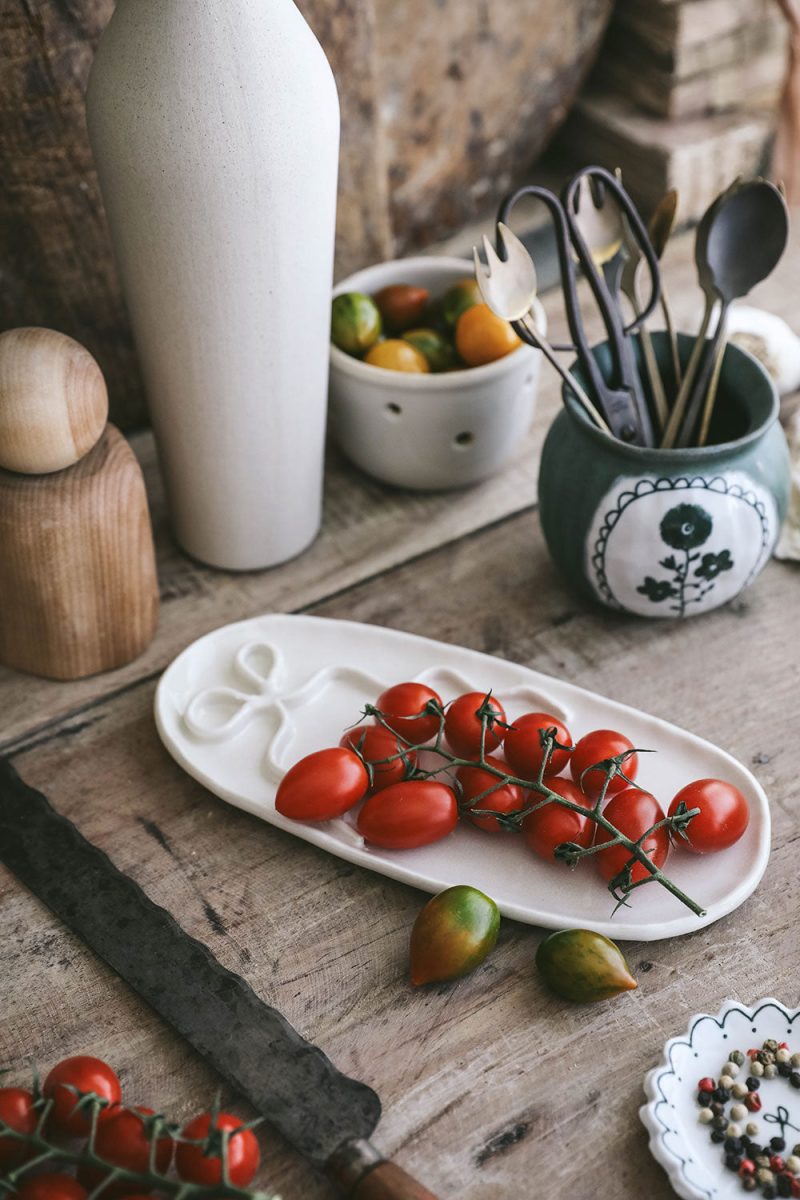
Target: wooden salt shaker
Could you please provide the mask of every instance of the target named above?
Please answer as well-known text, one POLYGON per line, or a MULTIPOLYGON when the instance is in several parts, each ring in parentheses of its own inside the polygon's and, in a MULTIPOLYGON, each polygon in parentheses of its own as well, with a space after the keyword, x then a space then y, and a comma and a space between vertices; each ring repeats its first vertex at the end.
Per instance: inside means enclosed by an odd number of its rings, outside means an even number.
POLYGON ((75 679, 118 667, 140 655, 154 635, 158 612, 158 594, 153 543, 144 483, 139 465, 125 438, 107 422, 108 402, 104 378, 92 355, 70 337, 48 329, 22 328, 0 334, 0 664, 61 681, 75 679))

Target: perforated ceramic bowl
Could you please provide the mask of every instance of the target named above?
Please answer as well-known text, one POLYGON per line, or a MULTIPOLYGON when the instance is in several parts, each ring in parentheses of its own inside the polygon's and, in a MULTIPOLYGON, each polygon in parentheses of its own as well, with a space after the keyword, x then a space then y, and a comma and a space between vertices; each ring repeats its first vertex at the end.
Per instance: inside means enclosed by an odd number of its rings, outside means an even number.
MULTIPOLYGON (((541 355, 524 344, 505 357, 487 365, 441 374, 403 373, 369 365, 331 345, 330 400, 330 426, 341 450, 360 468, 384 482, 406 488, 425 490, 450 489, 477 483, 501 469, 519 453, 533 416, 541 355)), ((335 295, 354 290, 374 294, 388 284, 409 283, 428 288, 434 298, 455 282, 474 275, 471 262, 455 258, 415 257, 378 264, 348 277, 335 288, 335 295)), ((535 311, 540 330, 545 331, 545 315, 538 302, 535 311)))

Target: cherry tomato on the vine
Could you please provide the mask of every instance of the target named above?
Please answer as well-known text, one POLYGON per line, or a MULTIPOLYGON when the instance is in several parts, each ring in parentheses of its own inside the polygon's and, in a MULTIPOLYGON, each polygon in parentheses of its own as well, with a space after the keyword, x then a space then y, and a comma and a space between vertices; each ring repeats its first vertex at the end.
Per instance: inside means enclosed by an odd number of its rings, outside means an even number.
POLYGON ((343 746, 321 750, 308 755, 292 766, 280 782, 275 799, 276 810, 283 815, 298 820, 325 820, 340 816, 354 806, 367 792, 369 781, 367 769, 357 754, 343 746))
MULTIPOLYGON (((570 770, 573 779, 591 799, 596 800, 600 794, 606 777, 603 769, 586 770, 596 764, 634 750, 633 743, 622 734, 611 730, 596 730, 582 737, 575 746, 570 761, 570 770)), ((630 780, 635 780, 638 770, 638 757, 634 752, 623 762, 622 769, 630 780)), ((620 775, 615 775, 610 781, 605 795, 610 796, 622 791, 630 786, 620 775)))
MULTIPOLYGON (((115 1107, 98 1125, 95 1140, 95 1150, 98 1156, 109 1163, 137 1173, 148 1172, 151 1152, 151 1140, 148 1134, 147 1119, 154 1116, 153 1109, 138 1106, 134 1108, 115 1107)), ((171 1136, 164 1135, 159 1137, 156 1144, 155 1165, 158 1172, 164 1174, 168 1170, 172 1160, 174 1145, 171 1136)), ((141 1190, 141 1184, 119 1180, 103 1189, 103 1197, 132 1196, 141 1190)), ((107 1175, 103 1170, 89 1165, 79 1167, 78 1179, 93 1191, 107 1175)))
MULTIPOLYGON (((588 814, 584 815, 560 805, 555 801, 550 801, 528 815, 523 821, 522 830, 527 843, 536 854, 547 861, 556 861, 555 848, 569 841, 587 849, 593 842, 595 824, 588 814)), ((594 807, 592 802, 571 780, 560 778, 548 778, 547 783, 548 788, 562 797, 587 809, 594 807)), ((530 804, 543 799, 537 792, 530 792, 529 797, 530 804)))
POLYGON ((668 815, 673 816, 682 801, 688 810, 700 808, 700 812, 690 820, 686 828, 687 840, 679 836, 674 837, 676 844, 696 854, 705 854, 725 849, 739 840, 746 830, 749 822, 749 806, 745 797, 737 787, 722 780, 708 778, 693 781, 678 792, 671 803, 668 815))
POLYGON ((409 770, 416 762, 416 752, 406 748, 392 731, 380 725, 362 725, 348 731, 341 739, 340 746, 354 750, 368 763, 373 765, 371 792, 376 791, 406 778, 409 770), (394 761, 382 761, 390 759, 394 761))
POLYGON ((26 1177, 21 1181, 17 1194, 16 1200, 84 1200, 88 1194, 86 1189, 73 1176, 62 1173, 52 1172, 26 1177))
MULTIPOLYGON (((638 841, 645 832, 664 818, 663 810, 654 796, 637 788, 630 787, 616 794, 603 808, 603 814, 615 827, 618 831, 633 841, 638 841)), ((632 858, 630 851, 624 846, 620 845, 598 852, 594 857, 601 875, 607 882, 618 874, 632 858)), ((670 846, 668 830, 663 827, 643 840, 642 848, 652 863, 660 868, 666 860, 670 846)), ((631 880, 636 883, 650 874, 643 864, 637 861, 632 867, 631 880)), ((595 834, 595 844, 600 844, 612 838, 602 827, 597 826, 595 834)))
POLYGON ((428 741, 437 734, 440 726, 440 718, 434 713, 425 713, 426 706, 432 701, 441 709, 442 701, 438 694, 426 685, 414 682, 406 682, 392 686, 381 694, 374 706, 380 711, 388 727, 414 746, 428 741))
MULTIPOLYGON (((544 756, 541 734, 555 728, 557 742, 562 746, 572 747, 572 738, 565 725, 550 714, 537 712, 525 714, 516 719, 506 732, 503 744, 505 755, 515 774, 522 778, 532 781, 536 781, 544 756)), ((570 760, 571 750, 553 749, 544 774, 545 779, 559 775, 570 760)))
MULTIPOLYGON (((31 1134, 36 1130, 38 1119, 33 1092, 20 1088, 9 1087, 0 1089, 0 1122, 19 1133, 31 1134)), ((9 1135, 0 1137, 0 1172, 19 1166, 33 1156, 32 1149, 9 1135)))
POLYGON ((405 849, 418 847, 439 840, 452 832, 458 822, 458 809, 455 795, 451 787, 437 781, 428 779, 407 781, 391 785, 367 799, 358 816, 357 829, 367 842, 387 849, 405 849))
MULTIPOLYGON (((461 786, 462 799, 473 808, 479 810, 492 810, 505 814, 524 808, 524 799, 523 790, 517 785, 503 782, 497 776, 477 766, 461 766, 456 773, 456 777, 461 786)), ((467 809, 466 814, 471 822, 476 826, 491 833, 508 832, 508 829, 501 825, 496 816, 477 816, 467 809)), ((489 756, 486 760, 488 764, 497 768, 505 774, 509 773, 507 765, 497 758, 489 756)))
MULTIPOLYGON (((260 1162, 260 1153, 257 1140, 251 1129, 242 1128, 244 1123, 233 1114, 219 1113, 215 1122, 207 1154, 203 1146, 179 1142, 176 1152, 176 1168, 179 1175, 185 1181, 204 1186, 215 1186, 222 1181, 222 1163, 220 1155, 222 1144, 222 1131, 228 1131, 227 1148, 228 1177, 231 1183, 238 1187, 246 1188, 257 1172, 260 1162)), ((208 1138, 212 1119, 211 1114, 205 1113, 193 1119, 182 1129, 182 1136, 193 1141, 204 1141, 208 1138)))
POLYGON ((505 723, 505 712, 501 704, 492 696, 479 692, 471 692, 458 697, 447 709, 445 720, 445 737, 449 745, 456 755, 465 758, 475 758, 480 754, 482 730, 482 719, 478 712, 488 707, 489 714, 486 720, 486 730, 483 749, 488 753, 498 747, 503 739, 506 730, 495 723, 498 719, 505 723))
POLYGON ((42 1090, 45 1098, 53 1101, 49 1122, 61 1133, 71 1136, 85 1136, 90 1132, 91 1110, 83 1106, 77 1108, 80 1093, 92 1093, 107 1101, 107 1108, 103 1109, 104 1114, 109 1107, 120 1103, 121 1097, 121 1086, 117 1075, 107 1063, 93 1056, 79 1055, 62 1060, 47 1075, 42 1090))

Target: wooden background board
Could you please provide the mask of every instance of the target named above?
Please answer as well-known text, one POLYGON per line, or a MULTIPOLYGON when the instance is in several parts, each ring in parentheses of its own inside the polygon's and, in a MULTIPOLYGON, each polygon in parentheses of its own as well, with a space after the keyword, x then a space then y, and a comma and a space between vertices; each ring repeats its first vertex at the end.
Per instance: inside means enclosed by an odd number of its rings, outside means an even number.
MULTIPOLYGON (((503 1200, 540 1193, 577 1200, 671 1196, 665 1175, 650 1158, 638 1115, 643 1077, 667 1037, 683 1030, 693 1012, 715 1010, 728 995, 749 1002, 769 994, 797 1004, 797 807, 798 567, 773 561, 750 592, 721 611, 682 624, 629 618, 584 605, 570 594, 547 557, 535 514, 536 450, 558 403, 556 384, 547 373, 534 430, 515 467, 483 487, 456 494, 418 496, 382 488, 332 456, 324 533, 307 555, 274 571, 242 575, 215 573, 184 560, 169 541, 147 437, 137 443, 149 475, 160 559, 163 614, 157 639, 140 661, 112 674, 65 687, 0 671, 1 744, 25 779, 42 790, 149 893, 347 1071, 377 1088, 386 1113, 374 1140, 445 1200, 503 1200), (158 742, 151 715, 157 675, 178 650, 211 627, 269 610, 301 611, 405 629, 514 659, 687 726, 749 764, 770 796, 774 821, 773 855, 763 884, 740 911, 684 939, 626 946, 640 989, 618 1000, 582 1009, 547 993, 532 966, 540 930, 505 921, 497 950, 478 972, 457 984, 414 991, 406 981, 408 933, 425 897, 414 890, 339 861, 222 803, 180 771, 158 742)), ((25 1083, 30 1057, 44 1069, 69 1053, 96 1052, 120 1068, 128 1097, 185 1119, 208 1102, 219 1082, 203 1063, 5 871, 0 870, 0 1062, 11 1067, 10 1081, 25 1083)), ((332 1193, 275 1135, 264 1129, 262 1180, 291 1200, 326 1200, 332 1193)), ((689 238, 672 246, 667 278, 682 325, 697 308, 689 238)), ((798 241, 778 275, 759 292, 763 305, 793 317, 798 241)), ((554 338, 564 327, 552 296, 547 303, 554 338)), ((246 1106, 223 1088, 224 1103, 249 1116, 246 1106)))

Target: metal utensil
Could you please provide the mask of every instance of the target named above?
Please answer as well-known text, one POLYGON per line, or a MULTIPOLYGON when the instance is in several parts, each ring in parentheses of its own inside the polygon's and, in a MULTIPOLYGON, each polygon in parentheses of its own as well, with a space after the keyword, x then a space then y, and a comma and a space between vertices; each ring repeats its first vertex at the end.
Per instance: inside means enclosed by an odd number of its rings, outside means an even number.
MULTIPOLYGON (((719 312, 716 327, 708 346, 704 345, 708 321, 704 316, 703 340, 699 340, 698 367, 705 350, 702 368, 686 390, 685 377, 679 395, 685 392, 684 409, 672 432, 673 444, 683 447, 689 444, 700 417, 703 438, 707 435, 725 345, 727 312, 733 300, 744 296, 771 273, 783 254, 788 236, 788 213, 785 201, 778 188, 764 179, 738 180, 714 202, 699 228, 695 254, 701 285, 707 296, 706 314, 718 304, 719 312)), ((674 410, 666 433, 673 424, 674 410)))
MULTIPOLYGON (((679 199, 679 191, 673 187, 662 197, 651 216, 648 226, 650 240, 659 263, 662 258, 676 222, 679 199)), ((672 317, 671 308, 662 279, 660 303, 670 344, 670 351, 676 389, 680 387, 682 373, 676 333, 672 317)))
POLYGON ((537 294, 537 281, 535 265, 526 248, 507 226, 500 222, 497 227, 499 249, 505 256, 505 261, 499 257, 487 237, 483 234, 483 244, 486 266, 481 262, 477 248, 473 248, 476 280, 483 299, 495 314, 512 323, 515 330, 522 339, 542 352, 570 389, 593 422, 608 432, 607 424, 579 383, 556 358, 553 348, 539 332, 531 315, 531 309, 537 294))
POLYGON ((119 871, 101 850, 89 842, 37 792, 25 785, 8 762, 0 759, 0 861, 123 978, 277 1128, 297 1150, 326 1172, 344 1195, 359 1200, 437 1200, 368 1142, 381 1116, 380 1100, 371 1088, 340 1073, 322 1051, 302 1038, 277 1010, 260 1000, 245 981, 220 965, 207 948, 184 932, 168 912, 154 904, 134 881, 119 871))
MULTIPOLYGON (((498 225, 508 226, 513 209, 522 198, 539 199, 548 208, 554 225, 566 314, 572 340, 570 345, 556 347, 575 351, 583 370, 594 407, 600 411, 612 435, 628 442, 643 444, 644 439, 631 389, 626 380, 619 341, 638 325, 637 321, 626 327, 622 326, 619 313, 583 239, 575 243, 563 202, 547 188, 530 185, 517 190, 502 201, 498 214, 498 225), (573 248, 584 272, 591 275, 593 296, 599 288, 604 299, 598 306, 605 328, 610 354, 610 366, 607 378, 593 353, 584 326, 577 288, 576 266, 573 248)), ((657 279, 644 314, 648 315, 658 301, 657 279)), ((613 187, 618 187, 612 176, 598 168, 590 168, 604 180, 610 180, 613 187)), ((646 242, 646 233, 636 214, 641 235, 646 242)), ((624 202, 636 213, 627 197, 624 202)), ((498 236, 498 250, 504 252, 498 236)))
MULTIPOLYGON (((623 242, 625 250, 625 260, 620 274, 619 289, 629 301, 635 316, 640 319, 641 309, 638 293, 638 276, 643 260, 641 250, 633 235, 627 220, 623 217, 623 242)), ((663 382, 650 336, 646 326, 643 322, 639 329, 639 336, 659 432, 662 433, 668 418, 668 409, 663 382)))
MULTIPOLYGON (((622 395, 626 395, 635 433, 622 439, 640 445, 654 445, 654 437, 651 419, 629 338, 618 305, 592 255, 602 253, 601 238, 608 239, 613 228, 622 228, 619 213, 627 219, 633 239, 640 249, 649 271, 651 280, 651 296, 644 310, 645 317, 656 305, 660 289, 659 267, 645 228, 633 202, 615 176, 602 168, 593 166, 582 169, 565 187, 562 200, 571 240, 605 326, 611 359, 610 387, 622 395), (597 209, 598 198, 602 199, 602 208, 617 209, 617 216, 607 215, 601 221, 596 212, 586 212, 587 208, 597 209), (587 179, 592 186, 587 188, 587 179)), ((634 328, 641 323, 642 318, 634 322, 634 328)))

